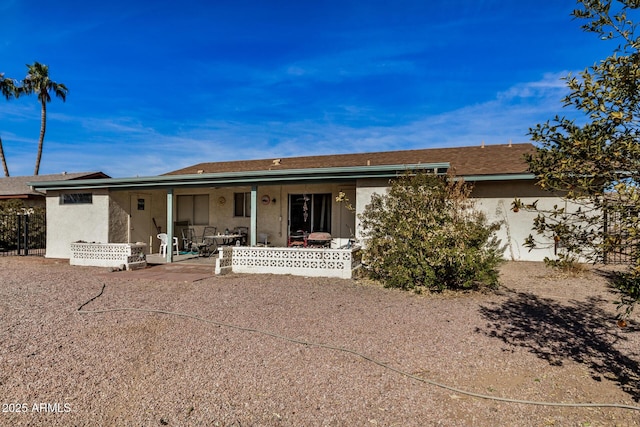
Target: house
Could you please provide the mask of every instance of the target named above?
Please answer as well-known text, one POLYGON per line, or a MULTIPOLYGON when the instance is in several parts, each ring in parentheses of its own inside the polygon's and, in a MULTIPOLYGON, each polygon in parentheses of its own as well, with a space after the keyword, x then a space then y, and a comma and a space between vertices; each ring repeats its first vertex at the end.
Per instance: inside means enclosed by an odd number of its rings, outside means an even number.
MULTIPOLYGON (((358 215, 369 202, 372 194, 385 192, 391 179, 407 171, 426 170, 441 174, 451 172, 474 185, 472 196, 490 219, 504 222, 498 236, 505 245, 505 258, 517 260, 540 260, 553 254, 552 241, 548 249, 529 252, 522 244, 531 231, 533 215, 525 212, 514 213, 509 208, 515 197, 528 204, 538 199, 538 207, 552 206, 562 201, 535 186, 535 178, 527 169, 524 155, 535 151, 535 146, 528 144, 517 144, 410 150, 202 163, 157 176, 146 177, 63 180, 28 183, 40 191, 46 191, 47 205, 47 258, 70 258, 70 243, 78 241, 114 243, 141 242, 149 244, 148 250, 157 253, 160 242, 155 235, 163 231, 171 237, 178 235, 177 225, 187 223, 199 232, 206 226, 216 226, 218 232, 245 227, 248 231, 248 246, 255 246, 264 238, 277 247, 286 247, 294 234, 301 230, 308 232, 322 231, 331 234, 333 247, 345 247, 352 237, 360 238, 358 215), (355 214, 335 199, 342 192, 355 206, 355 214)), ((167 251, 167 262, 172 260, 171 251, 167 251)))
POLYGON ((105 178, 109 178, 109 176, 101 172, 90 172, 68 173, 64 172, 59 174, 8 177, 0 178, 0 201, 4 200, 15 199, 22 200, 26 207, 44 207, 46 202, 44 193, 36 190, 30 183, 42 183, 52 181, 105 178))

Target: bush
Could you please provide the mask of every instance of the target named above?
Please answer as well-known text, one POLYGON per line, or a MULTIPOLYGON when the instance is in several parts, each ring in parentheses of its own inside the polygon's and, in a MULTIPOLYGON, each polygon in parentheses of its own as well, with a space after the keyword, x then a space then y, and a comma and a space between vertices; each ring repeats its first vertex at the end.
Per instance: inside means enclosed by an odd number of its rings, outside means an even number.
POLYGON ((640 299, 640 271, 636 268, 628 271, 619 273, 614 279, 612 284, 619 298, 616 302, 617 304, 617 309, 622 311, 617 315, 621 320, 629 317, 640 299))
POLYGON ((441 291, 445 289, 467 289, 485 286, 495 287, 498 283, 498 266, 502 259, 502 252, 494 233, 501 227, 499 223, 489 224, 484 214, 474 209, 473 202, 469 199, 470 187, 461 181, 455 181, 449 177, 437 177, 424 171, 413 175, 408 174, 393 181, 388 194, 384 195, 375 194, 360 216, 365 240, 364 262, 372 278, 382 281, 386 286, 419 291, 422 287, 432 291, 441 291))

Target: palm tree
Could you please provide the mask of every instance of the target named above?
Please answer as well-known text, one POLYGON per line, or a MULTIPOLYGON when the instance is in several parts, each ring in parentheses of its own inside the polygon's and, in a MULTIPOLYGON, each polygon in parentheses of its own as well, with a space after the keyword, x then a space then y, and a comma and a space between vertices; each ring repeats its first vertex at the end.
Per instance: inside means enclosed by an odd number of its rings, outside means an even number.
MULTIPOLYGON (((17 88, 13 79, 5 78, 4 73, 0 73, 0 93, 8 100, 17 95, 17 88)), ((2 140, 0 137, 0 158, 4 170, 5 178, 10 176, 2 144, 2 140)))
POLYGON ((10 176, 8 168, 6 161, 2 144, 2 140, 0 136, 0 159, 2 162, 3 167, 4 171, 4 175, 5 177, 9 177, 10 176))
POLYGON ((48 66, 37 62, 32 65, 27 64, 28 72, 19 89, 18 94, 27 94, 36 93, 39 101, 41 102, 41 125, 38 149, 37 157, 35 167, 34 175, 38 175, 42 153, 44 139, 46 128, 46 106, 51 100, 50 92, 54 93, 56 97, 60 98, 65 101, 68 90, 64 84, 54 82, 49 77, 48 66))
POLYGON ((0 73, 0 93, 8 100, 16 96, 16 90, 17 90, 14 79, 6 78, 4 77, 4 73, 0 73))

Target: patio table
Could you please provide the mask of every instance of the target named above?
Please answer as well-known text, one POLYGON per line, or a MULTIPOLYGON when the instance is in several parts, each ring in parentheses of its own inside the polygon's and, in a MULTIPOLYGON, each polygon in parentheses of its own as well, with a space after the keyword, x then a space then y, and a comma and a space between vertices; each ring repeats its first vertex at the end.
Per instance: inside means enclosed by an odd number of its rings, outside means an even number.
POLYGON ((326 232, 311 232, 307 237, 306 242, 307 246, 316 247, 330 247, 332 239, 331 234, 326 232))
POLYGON ((206 235, 202 237, 205 239, 212 239, 216 241, 216 242, 220 241, 223 245, 228 245, 235 240, 242 238, 244 236, 241 234, 217 234, 213 235, 206 235))

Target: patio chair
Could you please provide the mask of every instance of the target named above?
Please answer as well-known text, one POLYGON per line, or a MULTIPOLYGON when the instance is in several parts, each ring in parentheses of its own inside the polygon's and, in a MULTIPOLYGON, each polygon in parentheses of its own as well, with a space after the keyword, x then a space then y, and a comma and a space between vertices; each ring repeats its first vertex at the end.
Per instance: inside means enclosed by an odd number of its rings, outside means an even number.
MULTIPOLYGON (((184 238, 184 230, 190 227, 190 226, 188 221, 175 221, 174 224, 174 231, 173 235, 179 238, 184 238)), ((182 249, 187 250, 183 245, 182 249)), ((181 244, 184 245, 184 239, 181 244)))
POLYGON ((218 244, 216 238, 212 237, 217 234, 217 227, 213 226, 206 226, 203 231, 202 242, 200 248, 201 253, 210 256, 216 252, 218 248, 218 244))
POLYGON ((295 232, 291 232, 288 238, 287 247, 306 247, 307 243, 307 233, 303 230, 298 230, 295 232))
MULTIPOLYGON (((159 239, 161 243, 160 248, 160 252, 161 256, 166 256, 167 247, 168 243, 168 237, 166 233, 159 233, 161 234, 157 234, 157 238, 159 239)), ((179 255, 178 243, 178 239, 177 237, 173 237, 173 248, 175 248, 175 255, 179 255)))
POLYGON ((257 246, 262 246, 266 247, 267 246, 271 243, 269 240, 269 235, 265 233, 258 233, 258 237, 257 246))
POLYGON ((200 241, 198 242, 196 237, 195 230, 191 227, 181 229, 183 245, 183 250, 193 252, 199 252, 200 241))

